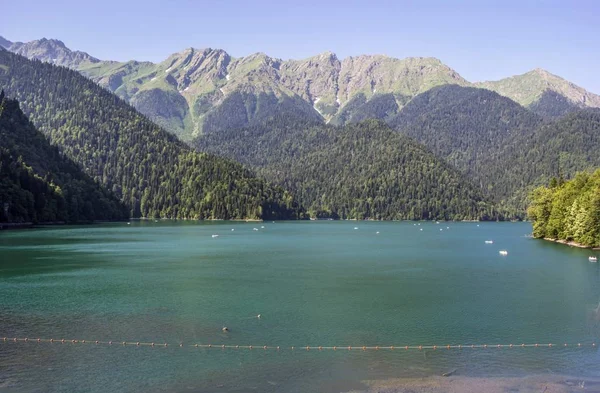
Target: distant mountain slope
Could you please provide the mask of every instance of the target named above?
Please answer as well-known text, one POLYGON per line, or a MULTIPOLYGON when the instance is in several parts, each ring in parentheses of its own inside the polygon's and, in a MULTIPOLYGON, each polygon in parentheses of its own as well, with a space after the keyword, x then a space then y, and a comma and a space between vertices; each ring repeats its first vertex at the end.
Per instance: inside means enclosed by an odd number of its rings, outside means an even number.
POLYGON ((575 110, 590 107, 600 108, 600 97, 564 79, 538 68, 529 72, 497 81, 476 83, 476 86, 492 90, 515 101, 542 116, 550 118, 556 118, 575 110))
POLYGON ((278 188, 271 187, 238 164, 211 155, 195 153, 171 135, 158 127, 116 96, 74 71, 25 58, 5 51, 0 51, 0 86, 4 86, 8 94, 20 100, 24 111, 39 128, 68 156, 81 166, 87 174, 114 192, 129 208, 133 217, 208 218, 233 219, 256 218, 272 219, 298 217, 298 211, 292 196, 278 188))
POLYGON ((343 127, 324 126, 307 126, 301 123, 270 124, 238 130, 227 130, 217 133, 204 135, 196 140, 196 145, 202 150, 224 155, 241 161, 250 166, 267 179, 294 192, 300 203, 308 209, 312 217, 326 217, 359 219, 492 219, 497 217, 494 209, 477 188, 473 186, 456 170, 437 158, 422 146, 410 139, 389 129, 384 123, 377 121, 369 121, 343 127))
POLYGON ((553 122, 545 122, 539 117, 507 98, 488 90, 456 86, 442 86, 428 91, 416 97, 403 108, 398 115, 390 120, 391 126, 429 147, 434 153, 459 169, 477 184, 491 198, 502 205, 503 211, 510 216, 523 218, 528 203, 527 196, 532 187, 547 182, 552 176, 571 176, 580 171, 600 166, 600 110, 594 109, 581 110, 569 114, 553 122))
POLYGON ((10 51, 21 55, 31 59, 35 59, 71 68, 78 68, 91 63, 96 63, 101 61, 84 52, 76 51, 71 51, 61 40, 41 38, 41 39, 25 43, 19 42, 12 43, 6 48, 10 51))
POLYGON ((515 138, 523 134, 532 132, 542 122, 541 118, 525 109, 513 101, 488 90, 448 85, 432 89, 416 97, 407 104, 398 115, 389 120, 389 125, 429 147, 433 152, 471 177, 478 178, 488 176, 481 173, 481 164, 500 151, 515 138))
POLYGON ((600 166, 600 109, 586 109, 570 113, 554 122, 540 126, 531 133, 524 134, 515 140, 493 159, 489 160, 486 164, 486 172, 495 173, 495 188, 502 195, 508 197, 508 202, 522 210, 528 205, 527 195, 535 186, 546 185, 552 177, 572 178, 577 172, 592 170, 600 166))
POLYGON ((8 49, 12 44, 13 43, 1 36, 0 37, 0 48, 3 48, 8 49))
POLYGON ((0 93, 0 222, 75 222, 99 220, 114 220, 128 218, 127 211, 114 195, 103 189, 71 161, 61 155, 56 147, 50 145, 46 138, 32 125, 20 109, 17 100, 3 100, 3 93, 0 93))

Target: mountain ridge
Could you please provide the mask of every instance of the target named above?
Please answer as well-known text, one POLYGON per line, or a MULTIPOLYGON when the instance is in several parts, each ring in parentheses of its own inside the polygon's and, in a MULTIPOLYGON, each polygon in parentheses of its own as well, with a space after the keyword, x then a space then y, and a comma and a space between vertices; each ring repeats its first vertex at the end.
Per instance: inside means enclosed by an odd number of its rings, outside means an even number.
POLYGON ((545 118, 552 119, 585 107, 600 107, 600 97, 543 69, 535 69, 527 73, 495 81, 471 83, 439 59, 431 57, 411 57, 399 59, 383 55, 360 55, 339 59, 333 51, 326 51, 304 59, 277 59, 260 52, 243 57, 234 57, 222 49, 209 48, 197 49, 191 47, 174 53, 159 63, 134 61, 122 62, 99 60, 84 52, 70 50, 59 40, 44 39, 25 43, 11 43, 8 50, 33 58, 73 68, 128 101, 142 113, 183 140, 189 142, 203 133, 218 132, 227 127, 244 127, 274 116, 305 116, 308 121, 341 125, 371 118, 389 120, 417 95, 437 86, 451 84, 489 89, 509 98, 545 118))

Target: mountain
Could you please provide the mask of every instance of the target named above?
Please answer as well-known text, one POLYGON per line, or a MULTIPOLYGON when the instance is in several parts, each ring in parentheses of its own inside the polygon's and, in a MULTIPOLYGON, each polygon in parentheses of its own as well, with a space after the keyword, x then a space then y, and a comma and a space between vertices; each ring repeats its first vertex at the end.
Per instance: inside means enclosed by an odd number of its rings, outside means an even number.
POLYGON ((530 133, 542 123, 542 119, 511 100, 489 90, 451 85, 447 85, 432 89, 414 98, 394 117, 388 121, 392 127, 430 148, 434 153, 471 177, 488 184, 481 184, 485 188, 489 187, 489 174, 481 172, 482 165, 503 150, 506 145, 523 134, 530 133))
POLYGON ((3 48, 8 49, 12 44, 12 42, 8 41, 8 40, 1 36, 0 37, 0 48, 3 48))
MULTIPOLYGON (((299 118, 312 123, 332 122, 338 124, 358 119, 360 115, 354 116, 355 111, 365 111, 364 106, 380 94, 388 94, 392 99, 395 111, 413 96, 433 86, 448 83, 467 84, 460 76, 436 59, 417 58, 400 60, 381 56, 362 56, 339 61, 333 53, 325 53, 308 59, 284 61, 259 53, 242 58, 233 58, 221 49, 190 49, 174 54, 160 64, 140 63, 100 63, 77 68, 85 75, 129 101, 139 110, 184 140, 188 140, 202 134, 257 124, 274 116, 299 118)), ((362 115, 361 120, 372 116, 362 115)))
POLYGON ((579 171, 589 171, 600 167, 600 109, 591 108, 570 113, 552 123, 544 123, 530 133, 524 134, 514 140, 504 148, 502 152, 486 163, 487 171, 494 174, 495 188, 502 195, 509 197, 507 202, 522 211, 528 204, 528 195, 534 187, 547 184, 553 177, 573 178, 579 171))
POLYGON ((47 139, 36 129, 22 112, 16 100, 5 100, 3 91, 0 95, 0 222, 76 222, 100 220, 115 220, 127 218, 129 213, 113 194, 103 189, 70 160, 63 156, 55 146, 51 146, 47 139))
POLYGON ((382 118, 393 115, 408 101, 417 94, 435 86, 451 83, 466 85, 470 84, 453 70, 434 58, 418 58, 396 59, 381 55, 352 57, 339 61, 335 54, 328 52, 306 59, 285 61, 259 53, 237 59, 220 49, 200 49, 190 48, 172 55, 161 63, 99 61, 83 52, 71 52, 60 41, 43 39, 26 43, 11 44, 8 50, 33 58, 73 68, 129 102, 152 120, 185 141, 189 141, 203 133, 218 132, 224 129, 250 126, 279 117, 293 118, 313 124, 328 122, 343 124, 375 117, 382 118), (379 117, 378 109, 384 100, 386 107, 385 116, 379 117))
POLYGON ((41 39, 25 43, 19 42, 12 43, 6 48, 12 52, 26 57, 30 59, 35 59, 71 68, 78 68, 90 64, 97 63, 101 61, 84 52, 76 51, 71 51, 61 40, 41 38, 41 39))
POLYGON ((311 217, 353 219, 450 219, 454 220, 473 219, 494 219, 498 217, 490 202, 460 173, 414 141, 392 130, 384 122, 371 120, 366 122, 338 127, 327 125, 308 126, 302 123, 274 123, 237 130, 227 130, 217 133, 203 135, 194 142, 200 150, 219 154, 241 161, 270 181, 292 191, 302 205, 308 209, 311 217))
POLYGON ((436 58, 415 58, 397 59, 381 55, 365 55, 340 59, 332 52, 325 52, 303 60, 281 60, 259 53, 237 59, 220 49, 188 49, 174 54, 161 63, 100 61, 83 52, 68 50, 61 41, 41 39, 24 44, 5 42, 10 50, 28 57, 67 66, 77 70, 127 101, 152 120, 188 143, 201 134, 255 125, 278 118, 291 118, 312 124, 325 123, 340 125, 371 119, 391 120, 414 97, 434 87, 449 84, 489 89, 513 100, 546 119, 555 119, 569 112, 588 107, 600 107, 600 97, 544 70, 537 69, 525 74, 491 82, 471 83, 436 58))
POLYGON ((552 176, 573 176, 576 172, 600 166, 600 156, 596 153, 600 147, 600 109, 577 110, 554 121, 547 121, 509 99, 489 90, 448 85, 434 88, 414 98, 389 122, 392 127, 430 148, 435 154, 457 168, 482 189, 486 195, 500 205, 500 209, 509 217, 523 218, 528 201, 528 193, 535 186, 546 183, 552 176))
POLYGON ((9 96, 16 97, 21 103, 23 110, 37 127, 68 157, 78 164, 87 174, 110 190, 129 207, 131 216, 206 219, 243 219, 254 218, 273 219, 298 217, 299 212, 293 197, 280 188, 272 187, 238 164, 212 155, 197 153, 141 115, 127 103, 75 71, 19 56, 6 51, 0 51, 0 84, 9 96))
POLYGON ((476 83, 476 86, 492 90, 511 99, 545 118, 557 118, 575 110, 589 107, 600 108, 600 97, 560 77, 538 68, 529 72, 497 81, 476 83))

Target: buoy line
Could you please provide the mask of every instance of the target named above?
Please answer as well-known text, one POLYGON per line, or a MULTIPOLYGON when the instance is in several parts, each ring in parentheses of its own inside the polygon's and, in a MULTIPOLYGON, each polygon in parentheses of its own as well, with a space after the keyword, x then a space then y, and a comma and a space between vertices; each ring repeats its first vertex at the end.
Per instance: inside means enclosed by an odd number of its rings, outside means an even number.
POLYGON ((577 349, 590 348, 597 348, 597 343, 556 344, 552 343, 489 344, 418 345, 378 346, 350 346, 346 345, 334 346, 288 346, 254 345, 211 344, 191 343, 186 343, 180 342, 176 344, 161 342, 124 341, 114 340, 108 341, 102 340, 34 338, 3 337, 0 342, 8 344, 13 343, 27 343, 36 344, 41 343, 60 344, 83 345, 83 344, 94 345, 140 347, 140 346, 153 347, 177 347, 219 349, 224 349, 273 350, 277 351, 288 350, 321 351, 325 350, 342 351, 378 351, 437 350, 446 350, 457 349, 461 350, 478 349, 507 349, 530 348, 573 348, 577 349))

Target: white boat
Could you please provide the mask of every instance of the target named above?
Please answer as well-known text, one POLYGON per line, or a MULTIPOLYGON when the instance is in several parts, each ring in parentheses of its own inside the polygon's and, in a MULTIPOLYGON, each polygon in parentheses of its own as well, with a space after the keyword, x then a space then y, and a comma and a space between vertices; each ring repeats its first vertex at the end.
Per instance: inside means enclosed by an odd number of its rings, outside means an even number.
POLYGON ((499 254, 504 256, 508 255, 508 252, 506 250, 502 250, 498 252, 500 253, 499 254))
POLYGON ((487 240, 486 239, 485 244, 493 244, 493 241, 491 240, 487 240))
POLYGON ((253 231, 257 231, 260 229, 256 228, 253 228, 253 231))
POLYGON ((591 262, 597 262, 597 257, 593 256, 591 256, 587 259, 591 262))
POLYGON ((217 234, 213 234, 212 237, 213 238, 219 237, 219 235, 217 234))

